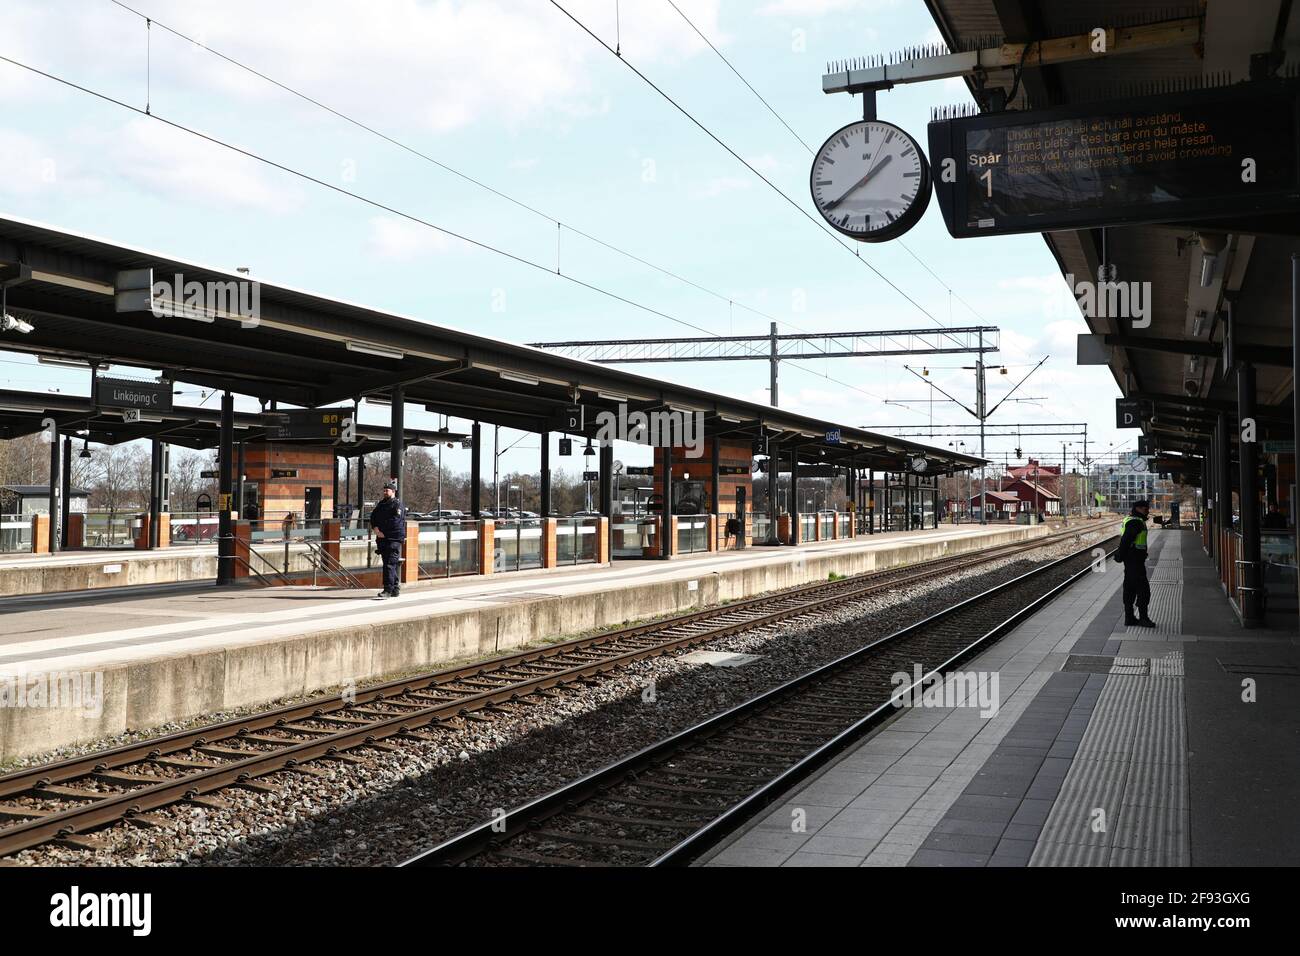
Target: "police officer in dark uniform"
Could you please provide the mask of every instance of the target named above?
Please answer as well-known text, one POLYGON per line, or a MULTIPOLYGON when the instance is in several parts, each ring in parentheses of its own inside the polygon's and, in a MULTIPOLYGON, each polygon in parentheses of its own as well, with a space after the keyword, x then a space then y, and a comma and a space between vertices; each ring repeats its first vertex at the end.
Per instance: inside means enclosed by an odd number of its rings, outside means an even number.
POLYGON ((1124 566, 1123 599, 1126 626, 1154 627, 1155 623, 1148 616, 1150 590, 1145 567, 1148 553, 1146 520, 1149 513, 1149 501, 1139 499, 1133 505, 1129 516, 1123 518, 1121 538, 1115 556, 1124 566), (1136 604, 1137 616, 1133 613, 1136 604))
POLYGON ((396 482, 389 481, 384 487, 380 500, 371 514, 369 524, 376 534, 376 547, 383 564, 383 590, 376 596, 380 599, 399 596, 400 591, 400 570, 406 526, 406 510, 404 504, 397 496, 396 482))

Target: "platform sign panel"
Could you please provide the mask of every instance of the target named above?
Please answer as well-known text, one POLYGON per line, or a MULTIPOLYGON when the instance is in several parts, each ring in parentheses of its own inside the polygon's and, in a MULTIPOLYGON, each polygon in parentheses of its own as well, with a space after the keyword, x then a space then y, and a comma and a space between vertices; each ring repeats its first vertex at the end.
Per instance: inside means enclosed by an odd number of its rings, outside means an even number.
POLYGON ((961 237, 1087 228, 1123 224, 1187 221, 1291 212, 1300 209, 1300 171, 1297 166, 1297 82, 1270 80, 1233 86, 1032 111, 1014 111, 931 122, 929 130, 931 163, 938 171, 935 187, 949 233, 961 237), (941 171, 948 159, 956 181, 945 181, 941 171))
POLYGON ((583 471, 583 482, 595 482, 600 480, 600 475, 598 471, 583 471))
POLYGON ((567 433, 581 433, 584 428, 584 410, 582 406, 573 406, 565 408, 562 412, 556 413, 552 420, 552 430, 567 433))
POLYGON ((1140 402, 1135 399, 1116 399, 1116 428, 1141 428, 1140 402))
POLYGON ((101 377, 95 377, 94 399, 96 406, 105 407, 157 411, 172 411, 173 387, 171 383, 143 382, 101 377))
POLYGON ((267 413, 264 417, 268 439, 278 441, 293 440, 338 441, 341 437, 345 411, 340 409, 296 409, 267 413))
POLYGON ((842 443, 842 433, 841 429, 831 429, 826 432, 825 441, 827 444, 838 445, 842 443))

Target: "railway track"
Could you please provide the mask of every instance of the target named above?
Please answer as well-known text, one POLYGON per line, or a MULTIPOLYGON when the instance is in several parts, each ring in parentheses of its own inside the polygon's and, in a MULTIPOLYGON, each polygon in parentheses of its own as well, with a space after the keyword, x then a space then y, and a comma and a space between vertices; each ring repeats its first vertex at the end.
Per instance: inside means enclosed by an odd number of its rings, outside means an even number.
POLYGON ((491 712, 526 708, 565 685, 587 680, 638 660, 808 614, 836 605, 998 561, 1079 536, 1078 529, 1016 544, 828 582, 822 582, 459 667, 376 685, 349 696, 322 698, 0 776, 0 858, 50 841, 91 850, 98 847, 90 832, 121 821, 144 827, 163 825, 148 812, 183 801, 215 808, 226 806, 216 793, 229 787, 276 793, 278 787, 258 779, 279 771, 318 775, 312 761, 371 762, 352 750, 394 751, 403 739, 428 740, 430 727, 458 727, 468 720, 491 720, 491 712))
POLYGON ((681 865, 692 861, 745 821, 787 793, 791 787, 897 711, 891 698, 901 690, 890 678, 921 663, 924 678, 907 686, 918 691, 928 678, 945 673, 1001 636, 1088 571, 1096 560, 1096 546, 1089 546, 911 625, 518 808, 475 827, 403 863, 408 866, 462 864, 492 866, 681 865))

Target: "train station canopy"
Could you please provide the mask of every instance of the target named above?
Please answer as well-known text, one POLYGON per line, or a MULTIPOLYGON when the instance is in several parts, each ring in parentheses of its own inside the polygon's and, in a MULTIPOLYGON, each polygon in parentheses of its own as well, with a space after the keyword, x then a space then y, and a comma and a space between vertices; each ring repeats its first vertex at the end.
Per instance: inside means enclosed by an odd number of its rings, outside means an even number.
MULTIPOLYGON (((1105 129, 1123 131, 1144 118, 1157 122, 1157 146, 1171 146, 1170 176, 1188 213, 1165 221, 1117 208, 1110 224, 1094 221, 1084 228, 1037 227, 1067 279, 1149 284, 1149 314, 1137 318, 1080 307, 1098 349, 1084 364, 1107 364, 1124 397, 1136 401, 1137 418, 1163 470, 1194 480, 1217 414, 1237 412, 1239 380, 1225 361, 1225 339, 1232 328, 1229 361, 1253 366, 1255 414, 1264 429, 1283 439, 1291 439, 1293 378, 1291 256, 1300 251, 1297 179, 1295 50, 1300 44, 1300 9, 1282 0, 1188 4, 1116 3, 1094 0, 924 0, 950 50, 1043 41, 1107 30, 1113 46, 1110 54, 1038 66, 1035 53, 1052 45, 1030 46, 1018 62, 965 78, 979 109, 937 115, 994 116, 989 122, 1023 122, 1096 116, 1105 129), (1272 206, 1255 201, 1271 187, 1263 168, 1272 161, 1287 194, 1272 206), (1258 192, 1241 179, 1246 159, 1259 162, 1258 192), (1221 150, 1221 167, 1203 153, 1221 150), (1210 198, 1228 192, 1232 200, 1210 198)), ((1123 157, 1118 176, 1145 189, 1144 167, 1123 157)), ((1052 194, 1067 195, 1076 172, 1057 173, 1052 194)), ((1102 177, 1078 173, 1085 187, 1102 177)))
MULTIPOLYGON (((923 457, 930 475, 977 467, 981 459, 590 363, 261 281, 256 322, 233 310, 192 319, 184 310, 140 300, 150 282, 238 283, 252 278, 17 219, 0 219, 0 282, 4 282, 7 311, 31 330, 0 332, 0 350, 20 351, 67 361, 157 369, 165 379, 305 408, 325 407, 402 388, 405 402, 440 414, 534 432, 557 431, 595 437, 597 412, 666 410, 703 413, 706 435, 727 434, 777 441, 785 451, 797 446, 801 461, 901 471, 923 457), (585 408, 584 428, 558 428, 567 407, 585 408)), ((168 441, 208 432, 197 424, 168 441)), ((105 440, 125 432, 113 421, 105 440)))
MULTIPOLYGON (((126 422, 118 410, 98 407, 90 398, 52 393, 0 390, 0 439, 11 439, 41 432, 43 419, 52 418, 58 423, 60 433, 101 445, 115 445, 143 439, 155 439, 197 450, 215 448, 219 445, 220 411, 215 408, 175 406, 168 411, 151 412, 139 422, 126 422)), ((338 456, 349 457, 391 450, 391 430, 387 425, 357 424, 355 442, 336 445, 338 456)), ((262 414, 236 411, 234 415, 234 436, 236 441, 269 440, 266 418, 262 414)), ((405 447, 434 446, 440 443, 459 443, 469 436, 463 432, 408 428, 403 429, 405 447)))

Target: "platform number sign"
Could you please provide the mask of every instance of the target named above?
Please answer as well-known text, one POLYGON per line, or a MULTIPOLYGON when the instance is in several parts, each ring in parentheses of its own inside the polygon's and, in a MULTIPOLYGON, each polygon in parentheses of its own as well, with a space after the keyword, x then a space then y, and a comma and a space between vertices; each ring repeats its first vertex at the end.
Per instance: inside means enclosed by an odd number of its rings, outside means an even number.
POLYGON ((572 444, 573 444, 572 439, 566 438, 559 439, 558 448, 558 452, 559 456, 567 457, 573 455, 572 444))
POLYGON ((584 408, 580 406, 570 406, 555 414, 552 423, 552 430, 565 433, 581 433, 584 428, 584 408))
POLYGON ((842 443, 842 435, 840 429, 831 429, 826 432, 825 441, 828 444, 837 445, 842 443))
POLYGON ((1127 428, 1141 428, 1141 422, 1139 401, 1135 399, 1116 399, 1116 428, 1122 429, 1127 428))
POLYGON ((583 482, 595 482, 600 480, 600 475, 598 471, 583 471, 583 482))

